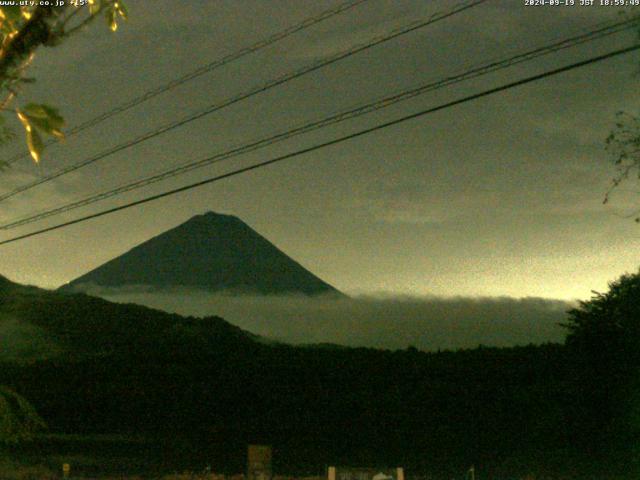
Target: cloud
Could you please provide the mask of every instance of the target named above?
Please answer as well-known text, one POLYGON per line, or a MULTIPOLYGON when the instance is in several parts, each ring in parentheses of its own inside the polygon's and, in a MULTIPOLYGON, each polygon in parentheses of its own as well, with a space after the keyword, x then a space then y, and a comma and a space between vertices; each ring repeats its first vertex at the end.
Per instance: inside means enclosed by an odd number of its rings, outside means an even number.
POLYGON ((472 348, 481 344, 488 346, 511 346, 563 341, 565 331, 557 324, 565 319, 565 312, 572 305, 566 302, 534 298, 478 298, 402 297, 385 295, 350 298, 312 298, 300 296, 236 296, 195 291, 145 292, 143 288, 127 291, 111 289, 91 292, 112 301, 137 303, 172 312, 196 316, 217 315, 242 328, 267 338, 294 344, 332 343, 350 346, 401 349, 411 346, 424 350, 472 348))

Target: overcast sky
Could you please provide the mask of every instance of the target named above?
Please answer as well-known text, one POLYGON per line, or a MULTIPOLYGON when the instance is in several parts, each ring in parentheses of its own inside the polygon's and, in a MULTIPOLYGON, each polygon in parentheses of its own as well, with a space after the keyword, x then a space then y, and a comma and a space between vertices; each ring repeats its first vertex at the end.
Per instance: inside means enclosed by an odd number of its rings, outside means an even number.
MULTIPOLYGON (((157 234, 208 210, 236 215, 318 276, 347 293, 385 292, 411 295, 588 298, 592 289, 605 290, 608 281, 638 268, 640 226, 624 216, 640 203, 639 185, 630 183, 614 194, 610 205, 601 205, 614 171, 603 145, 619 109, 637 112, 640 56, 633 53, 452 108, 275 165, 119 213, 0 247, 0 273, 20 282, 55 288, 157 234)), ((618 15, 616 8, 578 7, 526 7, 524 1, 492 0, 479 6, 300 78, 0 203, 0 222, 51 208, 168 167, 218 153, 236 145, 493 60, 583 32, 618 15)), ((130 21, 113 34, 99 23, 57 48, 40 50, 29 73, 38 80, 23 96, 59 107, 71 127, 192 70, 342 2, 333 0, 129 1, 130 21)), ((47 150, 39 167, 24 159, 0 175, 0 189, 4 192, 133 137, 380 34, 458 5, 455 1, 373 0, 175 89, 47 150)), ((4 239, 286 153, 492 87, 633 43, 634 33, 623 33, 404 102, 391 108, 308 135, 35 224, 0 233, 4 239)), ((7 158, 22 148, 22 139, 2 150, 7 158)))

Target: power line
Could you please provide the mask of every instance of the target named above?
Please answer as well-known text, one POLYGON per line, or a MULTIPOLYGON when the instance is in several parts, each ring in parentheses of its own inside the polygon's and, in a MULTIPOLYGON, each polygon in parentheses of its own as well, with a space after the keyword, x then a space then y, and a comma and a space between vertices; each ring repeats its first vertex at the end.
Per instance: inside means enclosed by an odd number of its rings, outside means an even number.
POLYGON ((104 158, 158 136, 258 94, 332 64, 378 45, 450 17, 488 1, 486 0, 472 0, 461 3, 446 12, 436 12, 426 20, 418 21, 375 38, 364 44, 360 44, 330 57, 277 78, 257 87, 216 104, 210 105, 205 109, 141 135, 133 139, 110 148, 89 158, 61 169, 27 184, 18 187, 7 193, 0 195, 0 202, 30 189, 94 163, 104 158))
MULTIPOLYGON (((292 35, 351 9, 370 0, 351 0, 323 12, 318 15, 306 19, 301 22, 275 34, 200 67, 180 77, 145 92, 140 95, 93 118, 88 120, 65 132, 66 138, 70 137, 128 110, 161 94, 177 87, 194 79, 224 66, 250 54, 272 45, 292 35)), ((29 152, 21 152, 8 160, 5 164, 11 164, 21 159, 29 157, 29 152)), ((45 142, 46 147, 56 142, 55 138, 45 142)))
POLYGON ((0 229, 6 230, 28 224, 134 190, 213 164, 269 146, 287 139, 385 108, 431 91, 484 75, 580 44, 602 38, 635 27, 640 19, 640 15, 627 20, 607 25, 597 29, 544 46, 537 48, 467 70, 460 74, 455 75, 386 97, 358 107, 337 113, 325 118, 255 141, 231 149, 207 158, 189 162, 108 190, 84 198, 58 207, 33 214, 0 225, 0 229))
POLYGON ((223 174, 154 195, 69 221, 5 240, 0 241, 0 246, 79 223, 103 216, 199 187, 254 170, 334 145, 377 131, 442 110, 546 78, 575 69, 635 51, 640 49, 640 43, 632 46, 617 50, 582 61, 548 71, 462 98, 390 121, 347 135, 268 160, 223 174))

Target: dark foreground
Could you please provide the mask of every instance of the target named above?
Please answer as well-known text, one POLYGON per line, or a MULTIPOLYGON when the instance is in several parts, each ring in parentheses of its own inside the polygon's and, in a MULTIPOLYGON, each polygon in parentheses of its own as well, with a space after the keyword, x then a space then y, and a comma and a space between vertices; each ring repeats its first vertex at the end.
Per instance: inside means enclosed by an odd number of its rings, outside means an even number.
POLYGON ((274 445, 274 471, 280 475, 323 476, 327 465, 403 466, 409 474, 436 479, 463 478, 472 464, 482 479, 533 478, 628 479, 638 478, 638 432, 634 417, 638 397, 638 353, 636 336, 596 331, 595 336, 571 329, 568 343, 498 349, 486 348, 454 352, 387 351, 320 346, 301 348, 264 343, 218 318, 186 318, 132 305, 118 305, 87 296, 52 293, 5 283, 0 289, 0 311, 42 328, 63 353, 46 358, 4 362, 0 367, 0 383, 25 396, 48 425, 50 434, 6 451, 10 458, 41 464, 56 471, 63 460, 70 459, 77 475, 158 475, 176 471, 201 471, 208 467, 220 475, 244 472, 247 443, 274 445))

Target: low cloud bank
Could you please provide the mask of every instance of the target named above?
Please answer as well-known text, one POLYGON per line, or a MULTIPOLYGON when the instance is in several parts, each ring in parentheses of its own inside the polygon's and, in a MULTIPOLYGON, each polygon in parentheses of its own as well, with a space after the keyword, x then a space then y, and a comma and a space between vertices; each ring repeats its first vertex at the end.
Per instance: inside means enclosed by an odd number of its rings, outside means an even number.
POLYGON ((557 324, 565 320, 567 311, 572 305, 566 302, 536 298, 480 298, 398 297, 388 296, 345 298, 288 296, 266 296, 214 294, 200 291, 172 291, 154 292, 138 288, 129 290, 93 289, 90 293, 117 302, 142 304, 155 308, 184 315, 203 316, 217 315, 246 330, 267 338, 293 344, 333 343, 343 345, 395 349, 401 349, 411 346, 424 350, 471 348, 481 345, 501 347, 564 341, 565 330, 557 324))

